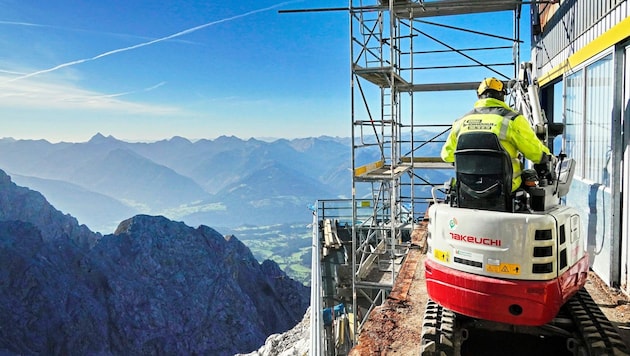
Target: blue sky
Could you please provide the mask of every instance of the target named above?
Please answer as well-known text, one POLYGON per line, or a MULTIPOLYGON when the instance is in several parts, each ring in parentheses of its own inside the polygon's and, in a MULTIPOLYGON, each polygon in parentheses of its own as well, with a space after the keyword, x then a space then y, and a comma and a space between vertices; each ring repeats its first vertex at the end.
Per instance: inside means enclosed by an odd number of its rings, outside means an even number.
MULTIPOLYGON (((31 0, 0 0, 0 98, 2 137, 77 142, 86 141, 97 132, 130 141, 148 141, 180 136, 195 139, 232 135, 246 139, 250 137, 271 137, 350 136, 350 87, 349 20, 347 12, 278 13, 278 10, 347 7, 347 0, 330 0, 279 2, 266 0, 229 2, 166 0, 41 1, 31 0)), ((475 98, 467 92, 459 105, 450 105, 451 112, 434 111, 448 123, 471 105, 475 98)), ((459 22, 464 26, 470 21, 484 22, 473 19, 459 22)))

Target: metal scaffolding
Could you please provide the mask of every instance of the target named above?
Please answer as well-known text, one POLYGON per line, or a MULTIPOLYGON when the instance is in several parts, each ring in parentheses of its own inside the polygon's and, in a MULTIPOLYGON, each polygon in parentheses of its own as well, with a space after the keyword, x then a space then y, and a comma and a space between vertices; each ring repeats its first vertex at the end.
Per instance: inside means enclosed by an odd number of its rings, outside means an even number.
POLYGON ((472 67, 484 67, 495 75, 511 78, 512 73, 504 75, 495 68, 504 65, 517 68, 518 58, 514 58, 519 42, 518 20, 520 16, 520 1, 423 1, 395 0, 372 2, 364 0, 355 0, 350 5, 351 25, 352 90, 353 182, 353 264, 353 310, 367 309, 362 318, 357 318, 358 331, 372 308, 383 301, 392 287, 406 250, 409 246, 404 242, 425 209, 418 210, 421 201, 428 198, 418 184, 436 185, 443 182, 426 182, 417 174, 419 170, 449 167, 440 164, 434 150, 428 150, 426 146, 435 143, 448 128, 431 137, 417 136, 419 129, 433 125, 430 121, 420 117, 420 112, 415 112, 414 93, 425 91, 468 90, 476 88, 480 79, 471 82, 429 83, 423 82, 423 71, 465 70, 472 67), (510 41, 509 46, 458 49, 431 35, 420 27, 439 26, 465 31, 456 27, 427 21, 421 18, 513 10, 514 34, 503 38, 510 41), (427 53, 419 43, 423 37, 441 45, 441 51, 466 59, 465 65, 449 64, 438 66, 422 66, 422 56, 427 53), (499 51, 507 48, 512 51, 506 62, 487 64, 468 54, 474 50, 499 51), (372 214, 367 220, 358 220, 357 208, 371 206, 372 214))
MULTIPOLYGON (((435 181, 436 177, 452 175, 451 167, 439 159, 439 151, 450 126, 424 116, 422 93, 474 90, 483 77, 492 76, 505 80, 515 78, 520 60, 520 35, 519 24, 522 2, 513 0, 349 0, 350 24, 352 147, 352 199, 347 201, 318 201, 314 220, 318 225, 313 247, 322 252, 318 272, 322 283, 311 287, 321 291, 322 308, 332 308, 340 303, 346 305, 345 311, 352 316, 349 336, 351 345, 355 344, 362 327, 373 309, 384 302, 391 291, 410 245, 410 236, 416 224, 424 218, 432 187, 442 185, 446 180, 435 181), (492 18, 496 28, 491 33, 456 26, 462 15, 491 13, 512 11, 509 26, 492 18), (478 37, 482 40, 469 42, 477 45, 458 49, 430 33, 433 28, 478 37), (438 74, 455 71, 459 80, 430 82, 430 78, 449 78, 455 76, 438 74), (433 55, 455 58, 434 63, 424 59, 433 55), (440 23, 425 20, 432 17, 441 17, 440 23)), ((334 324, 322 326, 320 319, 316 330, 323 330, 321 354, 332 355, 345 354, 350 348, 341 347, 334 324)))

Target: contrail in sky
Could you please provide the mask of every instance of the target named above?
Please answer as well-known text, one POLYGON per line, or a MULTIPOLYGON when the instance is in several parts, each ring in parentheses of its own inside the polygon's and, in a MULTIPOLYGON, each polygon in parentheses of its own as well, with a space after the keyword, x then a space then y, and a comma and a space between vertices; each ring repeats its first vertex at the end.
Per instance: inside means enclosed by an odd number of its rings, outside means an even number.
MULTIPOLYGON (((134 35, 122 33, 107 32, 99 31, 95 31, 75 28, 71 28, 59 26, 43 24, 30 23, 26 22, 6 21, 0 20, 0 25, 11 25, 18 26, 35 27, 48 28, 65 31, 98 34, 113 36, 123 37, 138 38, 144 40, 152 40, 154 39, 144 36, 134 35)), ((188 41, 180 41, 185 43, 188 41)))
POLYGON ((133 94, 140 92, 146 92, 151 91, 160 87, 166 84, 166 82, 161 82, 157 84, 139 91, 131 91, 113 94, 101 95, 97 96, 89 97, 89 99, 102 98, 112 98, 133 94))
POLYGON ((12 71, 4 70, 0 69, 0 73, 3 73, 17 75, 23 75, 24 73, 12 71))
MULTIPOLYGON (((250 11, 243 14, 238 15, 215 21, 204 24, 188 29, 176 33, 168 36, 145 42, 135 45, 123 48, 113 50, 94 56, 95 57, 81 59, 61 64, 54 67, 30 73, 10 79, 2 83, 7 83, 29 78, 42 74, 49 73, 64 68, 83 63, 96 60, 111 55, 143 47, 189 34, 213 25, 234 20, 258 13, 268 11, 275 8, 289 4, 302 1, 302 0, 284 2, 264 8, 250 11)), ((35 24, 27 24, 31 26, 35 24)), ((25 25, 25 23, 19 23, 25 25)))
POLYGON ((25 26, 40 27, 54 27, 52 26, 40 25, 38 24, 23 22, 5 21, 0 21, 0 24, 13 25, 25 26))

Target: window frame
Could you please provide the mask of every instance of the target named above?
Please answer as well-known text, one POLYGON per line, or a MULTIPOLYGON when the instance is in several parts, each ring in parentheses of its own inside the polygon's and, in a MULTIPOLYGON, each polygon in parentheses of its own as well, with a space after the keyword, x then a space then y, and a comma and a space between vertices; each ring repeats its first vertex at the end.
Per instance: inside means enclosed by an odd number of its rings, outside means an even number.
MULTIPOLYGON (((593 98, 589 90, 590 73, 595 69, 594 65, 600 65, 604 59, 609 62, 608 75, 609 82, 608 93, 609 100, 601 112, 608 112, 601 118, 606 118, 609 135, 607 139, 607 146, 604 150, 611 152, 613 143, 612 118, 614 106, 614 91, 615 67, 614 48, 611 47, 563 75, 563 101, 564 109, 563 122, 565 126, 565 137, 563 141, 563 150, 574 155, 569 157, 576 159, 576 166, 575 175, 584 181, 603 184, 607 189, 611 189, 610 172, 607 177, 603 174, 606 167, 600 164, 607 162, 606 156, 593 158, 592 152, 586 148, 593 143, 589 143, 593 138, 589 129, 605 121, 589 122, 589 115, 597 114, 589 104, 588 100, 593 98), (574 133, 573 141, 567 133, 569 110, 575 108, 570 106, 569 90, 567 86, 572 77, 577 75, 581 76, 581 83, 574 97, 578 101, 576 106, 579 110, 577 120, 579 124, 574 133), (598 167, 602 171, 600 176, 596 178, 597 170, 594 166, 598 167)), ((600 96, 607 93, 595 93, 600 96)))

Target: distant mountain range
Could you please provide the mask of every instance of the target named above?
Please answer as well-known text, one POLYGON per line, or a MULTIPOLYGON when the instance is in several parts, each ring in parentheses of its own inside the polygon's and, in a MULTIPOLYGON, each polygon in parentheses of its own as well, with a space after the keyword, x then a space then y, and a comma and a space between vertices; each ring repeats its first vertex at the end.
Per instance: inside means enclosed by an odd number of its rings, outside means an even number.
POLYGON ((310 220, 311 213, 307 208, 317 199, 349 197, 351 177, 349 140, 325 137, 267 142, 226 137, 193 142, 181 137, 150 143, 128 143, 98 134, 85 143, 51 143, 41 140, 28 140, 0 139, 0 168, 6 171, 17 184, 30 187, 44 194, 55 207, 74 216, 92 229, 104 233, 111 232, 121 220, 140 213, 166 216, 195 226, 200 224, 231 227, 247 224, 260 225, 310 220))
MULTIPOLYGON (((123 220, 137 214, 161 215, 193 226, 202 225, 231 228, 244 225, 266 225, 293 222, 311 222, 311 211, 307 208, 319 199, 351 198, 351 138, 322 137, 289 140, 281 139, 271 142, 223 136, 213 140, 201 140, 193 142, 181 137, 150 143, 131 143, 97 134, 85 143, 51 143, 44 140, 17 140, 10 138, 0 139, 0 168, 7 172, 15 182, 41 192, 56 208, 75 217, 94 231, 109 233, 123 220)), ((380 157, 377 150, 361 152, 361 159, 366 162, 376 162, 380 157)), ((435 133, 424 133, 429 137, 435 133)))

